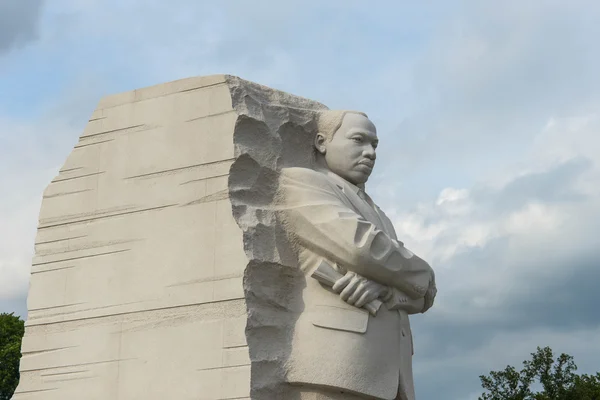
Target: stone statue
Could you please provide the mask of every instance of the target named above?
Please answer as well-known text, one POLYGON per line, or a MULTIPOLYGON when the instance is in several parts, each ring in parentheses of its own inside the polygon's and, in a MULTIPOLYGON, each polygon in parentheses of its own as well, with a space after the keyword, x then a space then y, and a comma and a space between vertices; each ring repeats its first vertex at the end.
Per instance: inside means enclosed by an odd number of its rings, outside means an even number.
POLYGON ((426 262, 408 250, 397 238, 391 221, 365 192, 364 186, 374 168, 378 139, 375 126, 364 113, 350 111, 322 110, 317 113, 317 133, 314 139, 315 157, 312 169, 299 167, 283 168, 280 173, 278 193, 275 202, 279 218, 297 255, 298 264, 307 282, 302 294, 304 309, 294 324, 290 353, 285 365, 285 380, 294 386, 298 385, 299 399, 394 399, 411 400, 415 398, 412 371, 413 344, 408 314, 425 313, 433 304, 436 293, 434 272, 426 262))
POLYGON ((411 368, 412 342, 407 315, 428 310, 436 294, 433 273, 427 263, 404 248, 388 219, 363 191, 375 161, 376 129, 363 113, 331 111, 323 104, 228 75, 186 78, 102 98, 59 172, 44 191, 32 265, 26 325, 20 364, 20 381, 13 400, 81 400, 132 399, 224 400, 407 399, 414 398, 411 368))

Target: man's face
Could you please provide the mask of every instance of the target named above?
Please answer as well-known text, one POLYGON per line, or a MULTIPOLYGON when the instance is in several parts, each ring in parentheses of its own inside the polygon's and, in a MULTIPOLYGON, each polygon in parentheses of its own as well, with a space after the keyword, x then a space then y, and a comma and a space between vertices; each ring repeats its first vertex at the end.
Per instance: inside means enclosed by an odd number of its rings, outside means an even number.
POLYGON ((376 155, 376 148, 378 144, 378 140, 375 126, 368 118, 362 115, 353 113, 347 113, 344 117, 343 121, 340 127, 329 142, 324 138, 317 137, 317 147, 320 152, 323 153, 327 164, 330 170, 351 183, 355 185, 360 185, 365 183, 368 179, 374 167, 376 155))

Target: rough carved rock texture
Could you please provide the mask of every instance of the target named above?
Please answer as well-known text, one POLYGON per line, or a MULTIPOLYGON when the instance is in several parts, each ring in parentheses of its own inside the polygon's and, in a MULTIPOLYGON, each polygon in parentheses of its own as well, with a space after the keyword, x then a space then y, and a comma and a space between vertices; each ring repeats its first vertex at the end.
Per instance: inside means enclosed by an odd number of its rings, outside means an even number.
POLYGON ((181 80, 103 98, 63 167, 44 192, 35 247, 28 303, 29 314, 22 348, 21 379, 13 400, 248 399, 287 398, 281 372, 289 348, 290 328, 302 307, 297 296, 303 281, 269 210, 278 170, 283 166, 306 166, 311 155, 309 133, 313 128, 315 111, 326 106, 229 76, 219 75, 181 80))
POLYGON ((315 130, 315 111, 328 109, 322 104, 230 77, 233 107, 239 115, 235 128, 234 139, 236 160, 231 168, 229 186, 234 217, 244 232, 244 248, 249 260, 244 276, 244 287, 248 316, 246 334, 251 362, 251 398, 260 400, 283 399, 293 400, 298 396, 283 381, 284 366, 291 348, 292 332, 295 320, 303 309, 301 294, 305 284, 305 278, 298 268, 297 263, 271 208, 272 200, 277 188, 278 171, 283 167, 297 166, 310 167, 313 151, 312 136, 315 130))

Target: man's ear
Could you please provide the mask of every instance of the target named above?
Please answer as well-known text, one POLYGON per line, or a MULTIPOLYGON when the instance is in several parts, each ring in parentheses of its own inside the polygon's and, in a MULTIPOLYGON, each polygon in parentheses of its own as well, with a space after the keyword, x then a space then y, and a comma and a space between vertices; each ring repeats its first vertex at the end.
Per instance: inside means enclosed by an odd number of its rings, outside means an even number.
POLYGON ((314 142, 315 147, 319 153, 324 155, 326 152, 326 140, 325 136, 321 133, 317 133, 315 137, 314 142))

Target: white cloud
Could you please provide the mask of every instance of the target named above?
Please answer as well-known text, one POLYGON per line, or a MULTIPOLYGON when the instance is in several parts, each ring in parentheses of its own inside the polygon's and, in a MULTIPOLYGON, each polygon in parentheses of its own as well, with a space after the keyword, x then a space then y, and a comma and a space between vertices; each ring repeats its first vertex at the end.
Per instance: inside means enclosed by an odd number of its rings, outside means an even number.
POLYGON ((510 300, 529 292, 536 281, 563 280, 576 265, 567 265, 572 262, 579 263, 577 257, 595 251, 600 243, 597 234, 597 223, 600 219, 600 151, 597 151, 599 121, 596 114, 583 117, 555 118, 535 137, 525 159, 521 160, 519 169, 513 169, 513 176, 505 176, 503 184, 481 182, 468 189, 445 188, 437 197, 428 202, 422 202, 414 209, 392 215, 399 237, 408 248, 430 261, 437 271, 439 291, 436 314, 441 318, 483 322, 506 310, 498 310, 510 300))
POLYGON ((501 230, 505 235, 513 235, 522 240, 528 237, 551 234, 558 230, 566 215, 562 214, 558 208, 535 202, 528 204, 522 209, 512 213, 505 220, 501 230))

